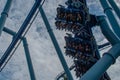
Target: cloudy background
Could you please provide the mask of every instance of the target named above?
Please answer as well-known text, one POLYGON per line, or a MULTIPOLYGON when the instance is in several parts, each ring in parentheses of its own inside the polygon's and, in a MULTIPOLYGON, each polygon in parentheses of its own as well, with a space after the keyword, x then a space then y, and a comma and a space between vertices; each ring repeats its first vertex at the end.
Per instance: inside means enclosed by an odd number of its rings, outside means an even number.
MULTIPOLYGON (((29 31, 26 36, 29 44, 30 54, 31 55, 37 80, 54 80, 58 73, 59 74, 62 70, 63 72, 63 69, 61 65, 55 50, 50 38, 48 34, 43 21, 40 14, 38 14, 38 15, 29 31)), ((24 51, 22 42, 21 44, 11 59, 3 70, 0 74, 0 80, 30 80, 30 78, 27 65, 24 51)), ((11 9, 9 13, 9 16, 5 25, 5 27, 17 32, 27 15, 31 8, 34 3, 34 0, 13 0, 13 3, 11 9)), ((57 39, 61 48, 61 49, 64 54, 64 48, 65 43, 64 39, 65 33, 64 31, 60 31, 55 29, 55 25, 54 24, 55 20, 54 19, 56 15, 56 8, 58 5, 59 4, 63 4, 64 6, 64 2, 67 0, 45 0, 45 2, 43 6, 43 8, 45 12, 57 39)), ((1 38, 0 36, 0 57, 1 57, 9 45, 13 37, 3 31, 1 38)), ((88 2, 89 9, 90 13, 97 15, 102 15, 104 14, 100 4, 99 1, 100 0, 87 0, 88 2)), ((108 69, 108 73, 109 73, 112 80, 118 80, 120 79, 119 75, 120 77, 120 58, 118 58, 116 64, 112 66, 108 69)), ((107 42, 107 41, 102 34, 98 26, 93 29, 93 33, 95 34, 98 44, 104 43, 107 42)), ((1 13, 7 0, 0 0, 0 13, 1 13)), ((65 58, 69 66, 72 64, 72 60, 69 58, 65 56, 65 58)), ((116 5, 120 6, 120 2, 119 0, 115 0, 118 4, 116 5)), ((102 55, 103 51, 103 49, 101 52, 102 55)), ((108 50, 107 48, 104 52, 108 50)), ((73 78, 76 79, 76 77, 73 78)))

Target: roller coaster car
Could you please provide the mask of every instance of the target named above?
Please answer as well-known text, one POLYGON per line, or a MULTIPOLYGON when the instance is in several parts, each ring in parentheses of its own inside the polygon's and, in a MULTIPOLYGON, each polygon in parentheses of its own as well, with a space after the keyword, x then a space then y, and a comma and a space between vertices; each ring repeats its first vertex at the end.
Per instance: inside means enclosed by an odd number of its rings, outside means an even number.
POLYGON ((85 13, 82 11, 75 9, 68 8, 62 7, 58 7, 57 9, 57 13, 56 17, 57 15, 56 20, 66 20, 68 22, 72 21, 75 22, 81 22, 83 17, 85 13))
MULTIPOLYGON (((70 34, 64 37, 66 42, 65 49, 65 54, 68 56, 72 57, 74 62, 76 75, 78 77, 80 77, 85 74, 88 69, 89 69, 96 63, 99 58, 97 54, 95 41, 92 32, 91 28, 97 24, 98 22, 95 15, 89 14, 88 9, 86 5, 86 0, 68 0, 66 3, 66 4, 68 7, 67 8, 64 6, 60 5, 57 9, 57 14, 55 20, 56 20, 55 24, 57 29, 62 30, 69 31, 73 33, 74 37, 70 35, 70 34)), ((110 77, 108 76, 107 78, 105 74, 102 75, 100 80, 109 80, 111 79, 106 79, 110 77)))
POLYGON ((70 8, 66 8, 62 6, 61 6, 57 8, 57 14, 55 20, 56 20, 55 24, 58 30, 59 29, 63 30, 64 29, 69 31, 74 32, 80 29, 83 25, 85 21, 85 17, 86 17, 84 12, 82 10, 70 8))
POLYGON ((89 17, 90 15, 90 19, 88 22, 87 17, 88 15, 82 10, 71 8, 66 8, 62 6, 61 6, 57 8, 57 17, 54 19, 56 20, 55 24, 57 29, 61 30, 65 30, 66 31, 67 30, 74 33, 80 32, 81 28, 88 26, 91 27, 96 25, 97 21, 96 16, 90 14, 89 17))
POLYGON ((69 36, 65 36, 66 46, 65 47, 65 51, 66 55, 70 56, 70 57, 74 58, 75 69, 74 70, 76 71, 76 75, 77 77, 81 77, 89 68, 97 62, 97 59, 95 53, 92 51, 94 51, 92 47, 91 39, 89 39, 81 38, 79 34, 79 36, 77 35, 73 36, 75 37, 69 36))
POLYGON ((78 55, 76 54, 81 54, 81 53, 86 55, 87 53, 92 55, 91 52, 92 54, 91 42, 89 41, 81 40, 83 39, 73 37, 65 36, 66 46, 65 45, 66 52, 65 50, 66 55, 73 56, 71 57, 75 57, 78 55))
POLYGON ((73 0, 69 1, 69 0, 66 2, 64 3, 70 7, 79 9, 82 8, 83 10, 83 7, 84 9, 83 4, 86 5, 86 1, 84 0, 73 0))
POLYGON ((80 77, 85 74, 87 70, 97 62, 97 59, 89 56, 87 57, 88 56, 83 56, 81 55, 80 57, 74 60, 75 65, 75 69, 74 69, 76 72, 76 76, 79 77, 80 77))

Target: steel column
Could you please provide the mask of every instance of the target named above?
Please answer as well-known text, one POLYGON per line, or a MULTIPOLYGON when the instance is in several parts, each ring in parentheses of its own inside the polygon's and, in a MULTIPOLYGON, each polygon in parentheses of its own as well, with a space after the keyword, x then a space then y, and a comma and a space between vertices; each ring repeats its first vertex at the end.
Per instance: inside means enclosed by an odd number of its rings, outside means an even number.
POLYGON ((8 13, 10 9, 12 2, 12 0, 7 0, 5 7, 2 13, 1 12, 0 25, 0 36, 1 36, 4 25, 8 16, 8 13))
POLYGON ((30 54, 28 46, 27 39, 25 38, 21 39, 23 40, 23 44, 25 52, 27 62, 30 75, 31 79, 32 80, 36 80, 36 79, 33 67, 30 54))
MULTIPOLYGON (((101 58, 100 53, 98 49, 98 47, 96 42, 95 39, 93 44, 95 45, 96 49, 95 51, 97 59, 99 60, 101 58)), ((109 79, 110 80, 110 78, 107 72, 105 72, 100 76, 104 76, 103 75, 109 79)))
POLYGON ((117 15, 119 18, 120 20, 120 9, 116 4, 114 0, 108 0, 108 1, 112 7, 115 11, 117 15))
MULTIPOLYGON (((31 80, 36 80, 34 71, 32 63, 30 54, 28 46, 27 39, 24 37, 21 38, 23 42, 23 46, 25 51, 26 61, 27 59, 28 68, 31 80)), ((4 27, 3 31, 13 36, 17 35, 15 34, 17 33, 13 31, 5 27, 4 27)))
POLYGON ((56 51, 60 60, 64 70, 67 75, 67 76, 69 80, 73 80, 73 78, 71 74, 67 64, 61 50, 55 37, 54 33, 53 33, 50 25, 44 11, 42 8, 42 6, 40 6, 39 9, 40 12, 44 22, 48 31, 50 37, 52 41, 56 51))
POLYGON ((99 23, 97 24, 99 24, 102 31, 102 32, 109 42, 113 45, 120 42, 120 40, 117 36, 110 28, 106 20, 106 17, 104 16, 97 16, 98 21, 99 23))
POLYGON ((13 31, 5 27, 4 26, 3 31, 13 36, 16 35, 16 32, 13 31))
POLYGON ((117 57, 120 56, 120 43, 115 45, 108 51, 108 52, 104 54, 104 55, 96 64, 92 66, 93 67, 89 69, 86 73, 86 74, 82 76, 80 80, 99 80, 99 79, 104 72, 113 64, 114 64, 117 57))
POLYGON ((41 0, 37 0, 34 4, 31 10, 26 18, 24 22, 17 33, 13 40, 9 46, 0 60, 0 67, 1 67, 8 57, 12 51, 19 39, 22 35, 27 27, 32 18, 35 13, 41 2, 41 0))
POLYGON ((120 27, 112 11, 112 9, 106 0, 100 0, 102 6, 104 10, 104 11, 108 17, 109 20, 113 30, 118 37, 120 38, 120 27))

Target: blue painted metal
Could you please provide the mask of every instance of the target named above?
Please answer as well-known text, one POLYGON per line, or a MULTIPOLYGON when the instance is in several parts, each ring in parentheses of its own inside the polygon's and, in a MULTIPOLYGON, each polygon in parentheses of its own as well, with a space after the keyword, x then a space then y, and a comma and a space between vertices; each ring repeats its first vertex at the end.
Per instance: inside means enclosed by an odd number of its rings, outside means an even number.
MULTIPOLYGON (((99 45, 98 47, 97 44, 95 40, 94 41, 93 45, 94 44, 96 48, 96 54, 95 54, 98 60, 101 58, 100 53, 98 49, 99 49, 99 45)), ((107 72, 105 72, 100 76, 104 75, 104 78, 105 76, 107 80, 111 80, 107 72)), ((104 46, 103 44, 102 47, 104 46)))
POLYGON ((115 11, 117 15, 119 18, 120 20, 120 9, 116 4, 114 0, 108 0, 108 1, 112 7, 115 11))
MULTIPOLYGON (((23 46, 25 51, 26 58, 28 66, 30 76, 31 80, 36 80, 34 71, 32 63, 30 54, 28 46, 27 39, 24 37, 21 38, 23 42, 23 46)), ((3 31, 13 36, 17 35, 15 34, 17 33, 13 31, 5 27, 4 27, 3 31)))
POLYGON ((115 18, 114 13, 113 15, 112 9, 106 0, 100 0, 102 6, 104 10, 104 11, 108 17, 109 20, 113 30, 118 37, 120 38, 120 27, 116 19, 115 18))
POLYGON ((104 16, 97 16, 98 21, 99 23, 97 24, 99 24, 102 31, 102 32, 107 39, 112 45, 116 44, 120 42, 120 40, 117 36, 110 28, 106 20, 106 17, 104 16))
POLYGON ((88 70, 85 75, 82 76, 80 80, 99 80, 99 79, 104 72, 113 64, 114 64, 117 57, 120 56, 120 46, 119 48, 120 44, 120 43, 115 45, 106 53, 105 53, 103 57, 94 65, 93 66, 93 67, 88 70))
POLYGON ((104 48, 105 47, 111 45, 108 41, 107 43, 100 45, 98 45, 98 49, 104 48))
POLYGON ((7 18, 8 17, 8 13, 10 9, 12 2, 12 0, 7 0, 5 7, 2 13, 1 12, 0 25, 0 37, 2 32, 2 31, 7 18))
POLYGON ((7 49, 2 57, 1 56, 0 63, 0 68, 2 66, 12 51, 19 39, 22 35, 27 27, 27 26, 35 13, 41 2, 41 0, 37 0, 33 6, 30 12, 26 18, 24 22, 19 30, 11 43, 7 49))
MULTIPOLYGON (((58 75, 57 76, 55 80, 59 80, 65 76, 66 75, 65 71, 63 71, 58 75)), ((73 66, 70 66, 69 70, 73 70, 75 67, 75 65, 71 65, 73 66)))
POLYGON ((13 31, 5 27, 4 26, 3 31, 13 36, 16 35, 16 32, 13 31))
POLYGON ((40 6, 39 9, 40 12, 42 17, 47 29, 51 39, 55 48, 57 53, 62 65, 64 70, 67 75, 69 80, 73 80, 73 78, 68 67, 64 57, 60 48, 54 34, 52 31, 51 27, 45 14, 44 9, 43 11, 42 6, 40 6))
POLYGON ((120 56, 120 46, 119 48, 120 44, 120 40, 119 39, 110 28, 105 18, 105 16, 98 16, 97 18, 99 22, 99 24, 101 27, 103 33, 110 42, 113 46, 114 45, 108 52, 104 54, 104 55, 96 64, 91 67, 93 68, 91 68, 87 71, 85 75, 82 76, 80 80, 99 80, 99 79, 104 72, 113 64, 114 64, 116 59, 117 59, 118 56, 120 56))
POLYGON ((31 79, 32 80, 36 80, 36 79, 33 67, 30 54, 28 46, 27 39, 25 38, 21 39, 23 40, 23 44, 25 52, 27 62, 30 75, 31 79))

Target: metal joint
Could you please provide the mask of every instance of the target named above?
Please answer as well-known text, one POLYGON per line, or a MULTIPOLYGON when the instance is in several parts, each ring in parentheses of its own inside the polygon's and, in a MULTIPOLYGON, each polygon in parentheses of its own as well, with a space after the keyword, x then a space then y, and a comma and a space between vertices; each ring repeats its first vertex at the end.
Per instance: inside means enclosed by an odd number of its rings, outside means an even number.
POLYGON ((96 16, 97 20, 97 25, 100 26, 100 23, 104 22, 104 18, 106 18, 106 16, 104 15, 100 15, 102 16, 96 16))
POLYGON ((112 8, 110 7, 108 7, 104 9, 104 13, 108 10, 112 10, 112 8))
POLYGON ((6 12, 2 12, 1 15, 6 15, 8 18, 8 13, 6 12))
POLYGON ((53 30, 51 29, 46 30, 49 32, 53 30))
POLYGON ((102 55, 104 56, 105 55, 109 56, 113 59, 113 63, 111 64, 115 64, 116 60, 116 58, 111 54, 107 52, 102 55))
MULTIPOLYGON (((24 41, 26 41, 28 40, 24 37, 22 37, 23 42, 24 41)), ((24 46, 28 46, 28 43, 24 43, 24 46)))

